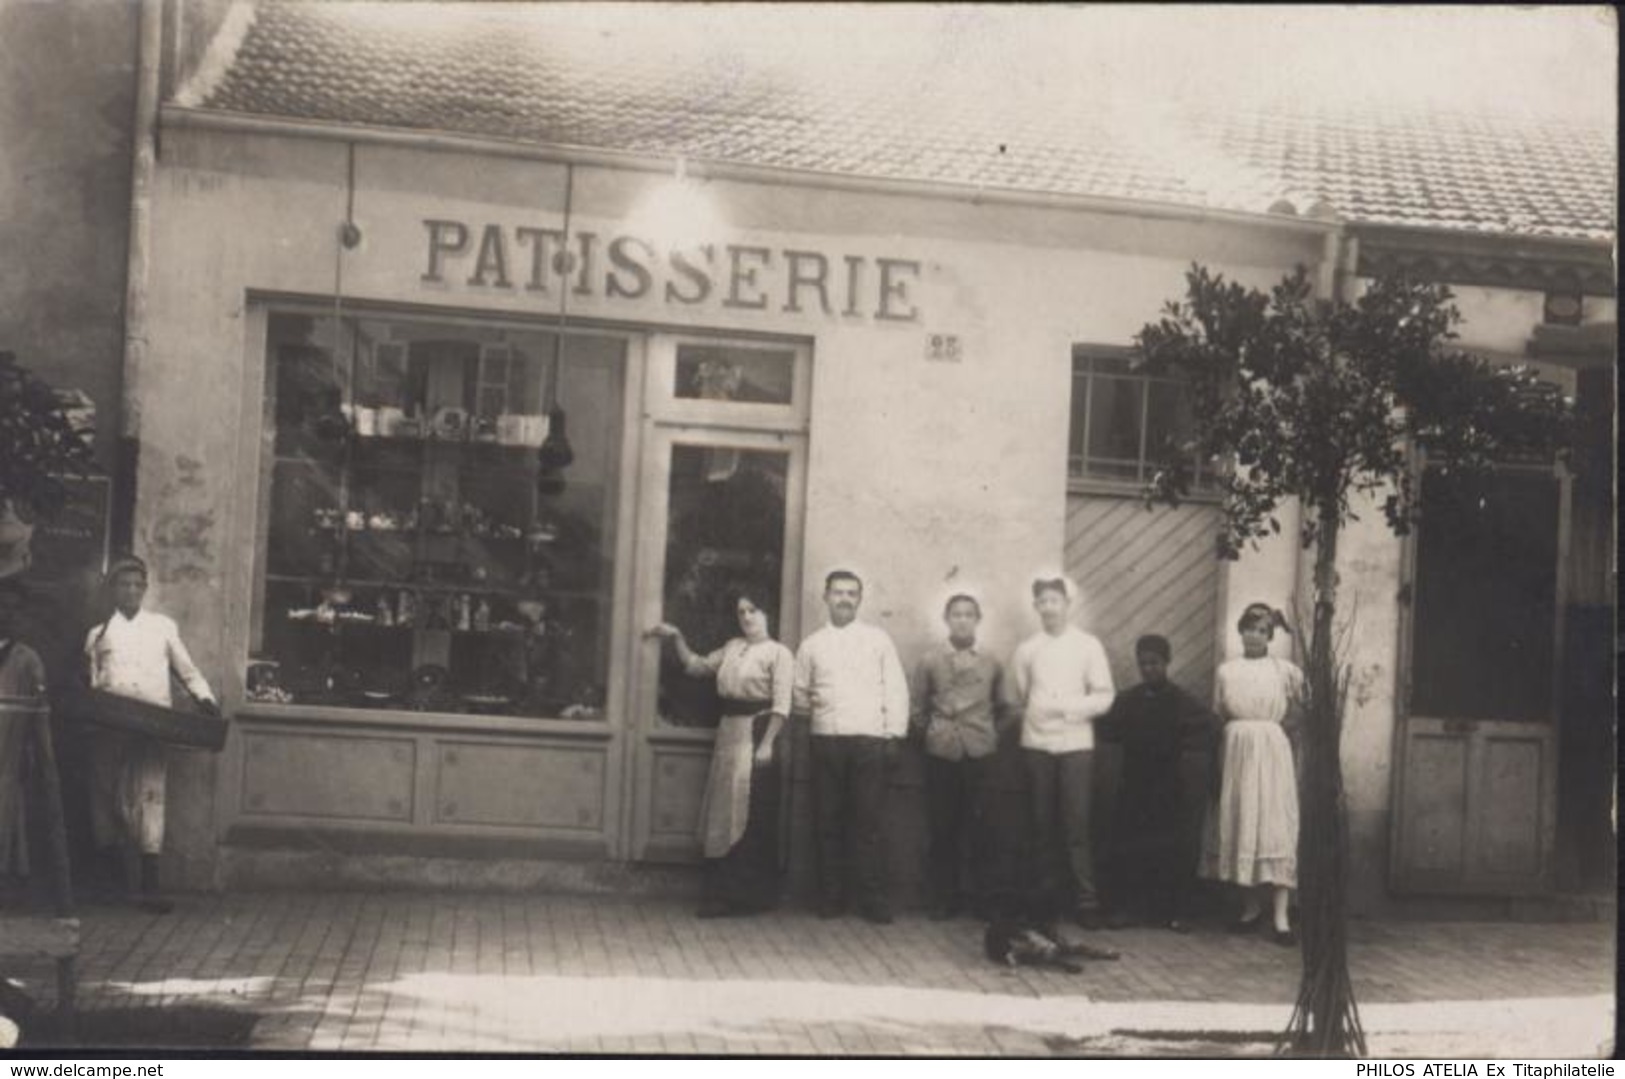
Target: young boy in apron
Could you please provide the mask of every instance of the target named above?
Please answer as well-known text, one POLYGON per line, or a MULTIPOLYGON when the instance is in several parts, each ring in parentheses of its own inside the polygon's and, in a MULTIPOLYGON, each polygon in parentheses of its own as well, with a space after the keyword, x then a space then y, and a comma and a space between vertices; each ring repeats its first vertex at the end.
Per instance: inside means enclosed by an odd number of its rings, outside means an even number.
MULTIPOLYGON (((107 621, 91 629, 85 645, 92 688, 166 707, 173 706, 169 677, 172 669, 206 714, 220 714, 214 695, 180 639, 176 623, 169 617, 141 608, 149 580, 145 563, 131 555, 116 559, 108 574, 115 609, 107 621)), ((164 834, 166 762, 164 745, 151 739, 98 729, 92 749, 93 825, 99 847, 118 849, 123 857, 126 888, 136 905, 158 914, 167 912, 172 905, 159 896, 158 869, 164 834)))

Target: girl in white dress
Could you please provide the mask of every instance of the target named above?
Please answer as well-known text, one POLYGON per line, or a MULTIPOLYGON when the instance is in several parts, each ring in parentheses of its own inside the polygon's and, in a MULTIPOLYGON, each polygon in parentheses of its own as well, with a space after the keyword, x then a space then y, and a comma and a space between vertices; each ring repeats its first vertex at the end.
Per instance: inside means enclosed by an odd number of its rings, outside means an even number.
POLYGON ((1285 946, 1295 944, 1288 913, 1291 891, 1295 888, 1298 838, 1298 789, 1292 749, 1285 727, 1296 723, 1300 713, 1305 681, 1297 665, 1267 654, 1274 627, 1286 625, 1278 611, 1265 604, 1252 604, 1237 623, 1245 654, 1222 664, 1216 674, 1215 710, 1223 721, 1221 788, 1217 802, 1210 810, 1205 831, 1200 875, 1232 883, 1243 889, 1243 911, 1237 930, 1249 930, 1261 921, 1265 895, 1271 900, 1274 941, 1285 946))
POLYGON ((708 869, 699 917, 743 916, 771 909, 779 900, 778 829, 781 770, 776 743, 790 710, 795 658, 788 648, 771 637, 768 615, 751 594, 736 593, 733 598, 741 634, 705 656, 693 652, 677 627, 664 622, 649 632, 672 641, 686 673, 694 677, 715 677, 723 713, 716 732, 712 761, 700 816, 699 835, 708 869))

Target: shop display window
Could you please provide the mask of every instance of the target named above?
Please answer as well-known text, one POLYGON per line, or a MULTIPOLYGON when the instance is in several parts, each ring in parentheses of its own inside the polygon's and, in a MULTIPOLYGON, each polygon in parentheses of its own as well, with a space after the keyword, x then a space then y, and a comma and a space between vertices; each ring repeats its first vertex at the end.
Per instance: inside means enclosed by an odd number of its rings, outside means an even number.
POLYGON ((602 718, 609 667, 611 598, 626 359, 626 341, 611 335, 573 334, 561 341, 546 331, 483 324, 274 312, 268 316, 265 423, 260 489, 260 544, 246 693, 256 703, 558 718, 602 718))

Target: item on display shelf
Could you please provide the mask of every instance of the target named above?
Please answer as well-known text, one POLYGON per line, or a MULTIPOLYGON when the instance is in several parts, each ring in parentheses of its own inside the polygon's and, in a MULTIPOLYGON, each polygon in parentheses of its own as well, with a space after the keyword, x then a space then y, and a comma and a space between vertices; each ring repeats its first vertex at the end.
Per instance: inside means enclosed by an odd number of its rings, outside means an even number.
POLYGON ((480 415, 474 417, 471 424, 471 436, 475 441, 488 442, 494 442, 498 439, 497 418, 492 416, 480 415))
POLYGON ((395 624, 402 627, 410 627, 414 625, 417 617, 417 603, 415 595, 407 590, 401 590, 398 597, 395 624))
POLYGON ((562 718, 570 719, 581 718, 596 718, 601 715, 604 697, 602 688, 592 683, 584 683, 577 688, 572 701, 560 713, 562 718))
POLYGON ((280 684, 280 674, 278 664, 273 661, 254 661, 249 664, 245 677, 245 690, 249 700, 258 703, 284 704, 293 702, 294 698, 292 693, 280 684))
POLYGON ((376 616, 377 622, 380 626, 391 627, 395 626, 395 615, 387 596, 380 594, 376 602, 376 616))
POLYGON ((449 673, 442 665, 426 664, 415 668, 412 673, 409 703, 416 710, 437 710, 445 704, 445 687, 449 673))
POLYGON ((344 518, 343 512, 335 507, 317 507, 313 512, 315 527, 320 530, 335 531, 342 527, 344 518))
POLYGON ((345 512, 345 525, 348 530, 353 532, 366 530, 367 525, 366 518, 362 511, 353 509, 345 512))
POLYGON ((488 632, 491 628, 491 606, 488 600, 482 597, 475 607, 472 619, 472 629, 477 632, 488 632))
POLYGON ((466 409, 454 406, 439 408, 434 414, 431 430, 434 438, 445 441, 461 441, 467 439, 468 429, 468 414, 466 409))
POLYGON ((383 406, 378 409, 377 420, 377 435, 384 437, 400 437, 407 416, 402 408, 388 406, 383 406))
POLYGON ((359 437, 374 437, 378 434, 377 425, 377 413, 375 409, 367 407, 355 407, 352 411, 352 420, 354 432, 359 437))
POLYGON ((455 600, 455 630, 461 632, 469 632, 472 628, 472 599, 468 593, 460 593, 455 600))
POLYGON ((561 407, 555 406, 549 411, 547 419, 547 434, 538 451, 538 463, 544 472, 563 470, 573 463, 574 453, 567 435, 566 414, 561 407))
POLYGON ((545 441, 548 431, 546 416, 535 414, 512 414, 506 413, 497 417, 497 438, 501 444, 511 446, 538 447, 545 441))

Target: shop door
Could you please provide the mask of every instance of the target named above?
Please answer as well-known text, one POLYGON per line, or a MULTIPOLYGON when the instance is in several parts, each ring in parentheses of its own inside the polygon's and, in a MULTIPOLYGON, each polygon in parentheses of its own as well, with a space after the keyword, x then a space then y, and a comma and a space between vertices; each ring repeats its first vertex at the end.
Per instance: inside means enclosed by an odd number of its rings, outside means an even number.
POLYGON ((713 679, 686 675, 671 647, 645 633, 663 620, 679 627, 696 653, 707 654, 739 634, 732 596, 743 590, 769 612, 771 633, 793 647, 782 628, 799 626, 800 537, 805 463, 805 353, 797 348, 658 338, 651 342, 649 412, 643 441, 634 610, 634 709, 628 731, 630 852, 636 861, 689 861, 699 857, 696 830, 720 707, 713 679))
POLYGON ((1399 892, 1510 895, 1544 891, 1550 887, 1556 811, 1557 699, 1562 533, 1568 505, 1566 482, 1546 468, 1506 468, 1471 484, 1430 468, 1423 477, 1424 517, 1413 548, 1412 604, 1407 620, 1410 669, 1408 704, 1399 721, 1392 852, 1394 888, 1399 892))

